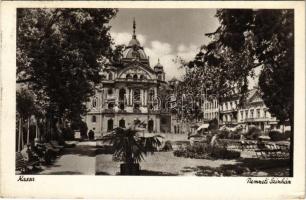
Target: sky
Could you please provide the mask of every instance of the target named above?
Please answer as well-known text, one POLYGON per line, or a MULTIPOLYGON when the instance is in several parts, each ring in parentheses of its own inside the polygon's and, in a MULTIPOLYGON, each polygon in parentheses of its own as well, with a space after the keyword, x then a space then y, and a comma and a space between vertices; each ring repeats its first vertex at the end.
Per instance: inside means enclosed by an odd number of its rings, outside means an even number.
MULTIPOLYGON (((117 16, 111 20, 110 25, 112 26, 111 30, 111 34, 114 40, 115 44, 127 44, 131 40, 133 28, 133 18, 135 18, 136 24, 136 32, 137 38, 144 48, 145 52, 150 59, 150 63, 151 67, 157 64, 158 58, 163 66, 166 74, 166 79, 169 80, 174 77, 179 78, 183 75, 184 71, 183 69, 179 68, 179 64, 174 62, 178 56, 187 61, 192 60, 203 44, 207 44, 211 39, 204 35, 215 31, 219 25, 217 18, 215 17, 216 11, 215 9, 119 9, 117 16)), ((251 86, 255 85, 252 80, 251 79, 251 86)))
POLYGON ((111 22, 111 34, 116 44, 126 44, 130 41, 133 29, 132 30, 133 18, 135 18, 136 24, 136 32, 137 38, 140 42, 150 60, 151 67, 157 64, 158 58, 163 66, 168 80, 174 77, 180 78, 184 71, 179 68, 179 64, 174 62, 177 57, 178 56, 188 61, 192 59, 199 50, 200 46, 207 43, 210 39, 204 35, 206 34, 215 31, 218 26, 218 21, 214 16, 217 10, 213 9, 120 9, 116 17, 111 22))

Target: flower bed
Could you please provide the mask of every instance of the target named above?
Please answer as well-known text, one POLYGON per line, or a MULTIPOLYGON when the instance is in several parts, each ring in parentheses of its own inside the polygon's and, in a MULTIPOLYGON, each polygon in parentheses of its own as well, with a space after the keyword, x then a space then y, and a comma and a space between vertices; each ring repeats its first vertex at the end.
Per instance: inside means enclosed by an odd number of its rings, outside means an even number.
POLYGON ((174 156, 181 157, 189 158, 202 159, 216 158, 227 159, 232 159, 239 158, 240 156, 240 152, 236 151, 228 150, 225 145, 220 145, 212 147, 210 144, 204 143, 197 143, 193 145, 189 145, 185 148, 180 148, 176 150, 173 152, 174 156))

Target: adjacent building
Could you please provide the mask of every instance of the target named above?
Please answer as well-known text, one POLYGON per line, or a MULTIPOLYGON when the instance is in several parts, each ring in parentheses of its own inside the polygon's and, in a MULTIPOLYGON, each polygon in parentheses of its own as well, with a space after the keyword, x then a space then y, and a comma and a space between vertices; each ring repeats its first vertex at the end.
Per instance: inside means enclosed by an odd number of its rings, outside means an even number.
POLYGON ((271 129, 274 129, 279 128, 278 125, 279 122, 276 117, 275 117, 270 113, 263 100, 260 93, 259 92, 257 88, 250 90, 247 97, 245 105, 241 108, 239 110, 237 114, 238 123, 241 124, 245 124, 247 128, 251 126, 255 126, 262 130, 262 131, 266 132, 271 129))
POLYGON ((203 109, 204 115, 205 120, 211 120, 215 118, 219 120, 219 125, 234 126, 240 124, 244 125, 246 132, 250 126, 256 126, 264 132, 272 129, 276 129, 280 127, 278 124, 279 122, 276 117, 271 114, 265 104, 258 89, 254 88, 248 92, 245 103, 241 107, 239 104, 239 96, 234 94, 228 96, 224 98, 219 103, 216 98, 204 101, 203 109))

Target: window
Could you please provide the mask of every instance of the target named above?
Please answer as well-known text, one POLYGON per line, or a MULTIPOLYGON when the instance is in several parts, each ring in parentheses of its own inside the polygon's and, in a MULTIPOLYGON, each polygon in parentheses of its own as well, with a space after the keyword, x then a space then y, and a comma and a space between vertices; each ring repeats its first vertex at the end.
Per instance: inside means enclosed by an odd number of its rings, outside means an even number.
POLYGON ((124 110, 125 106, 124 103, 121 103, 119 106, 120 111, 121 110, 124 110))
POLYGON ((94 115, 93 114, 91 122, 92 121, 94 124, 96 121, 96 116, 94 115))
POLYGON ((119 99, 120 101, 124 101, 125 99, 126 90, 123 88, 122 87, 119 91, 119 99))
POLYGON ((137 74, 134 74, 133 77, 134 80, 137 80, 138 76, 137 78, 137 74))
POLYGON ((134 101, 140 101, 140 89, 135 89, 133 92, 133 97, 134 101))
POLYGON ((140 79, 145 79, 147 78, 143 75, 140 75, 140 79))
POLYGON ((111 95, 113 94, 113 90, 111 89, 112 88, 108 89, 108 94, 111 95))
POLYGON ((159 74, 158 76, 158 80, 162 80, 162 75, 159 74))
POLYGON ((136 103, 134 105, 134 109, 138 110, 140 106, 138 105, 140 104, 136 103))
POLYGON ((245 113, 245 117, 246 119, 249 118, 248 114, 248 110, 246 110, 245 113))
POLYGON ((113 120, 111 119, 109 119, 107 125, 108 123, 107 130, 108 131, 112 131, 113 129, 113 120))
POLYGON ((254 118, 254 110, 251 110, 250 113, 250 118, 254 118))
POLYGON ((243 121, 243 111, 240 111, 241 119, 240 121, 243 121))
POLYGON ((97 98, 95 96, 92 101, 92 107, 94 107, 94 109, 97 105, 97 98))
POLYGON ((149 92, 149 100, 152 101, 153 101, 155 94, 154 89, 151 89, 149 92))
POLYGON ((109 103, 108 105, 108 109, 113 109, 114 105, 113 103, 109 103))
POLYGON ((258 118, 262 117, 260 115, 260 109, 257 109, 256 113, 257 111, 257 118, 258 118))
POLYGON ((126 77, 126 79, 131 79, 131 75, 129 74, 127 74, 126 77))
POLYGON ((108 75, 109 79, 109 80, 113 80, 113 75, 110 71, 108 75))
POLYGON ((119 122, 119 127, 124 128, 125 128, 125 120, 123 119, 122 118, 119 122))

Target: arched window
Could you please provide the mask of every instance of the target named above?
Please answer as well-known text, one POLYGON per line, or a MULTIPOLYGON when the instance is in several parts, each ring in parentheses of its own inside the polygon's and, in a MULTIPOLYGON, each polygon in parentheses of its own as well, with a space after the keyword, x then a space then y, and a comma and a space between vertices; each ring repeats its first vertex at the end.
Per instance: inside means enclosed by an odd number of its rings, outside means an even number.
POLYGON ((125 128, 125 120, 123 119, 122 118, 119 122, 119 127, 124 128, 125 128))
POLYGON ((113 120, 111 119, 109 119, 107 123, 108 124, 107 129, 107 131, 112 131, 113 129, 113 120))
POLYGON ((113 109, 114 105, 113 103, 109 103, 108 105, 108 109, 113 109))
POLYGON ((93 108, 97 107, 97 98, 95 96, 92 100, 92 106, 93 108))
POLYGON ((111 87, 109 90, 108 88, 108 94, 111 95, 113 94, 113 91, 111 87))
POLYGON ((148 121, 148 131, 149 133, 153 132, 154 123, 152 119, 148 121))
POLYGON ((149 94, 149 101, 153 101, 154 97, 155 94, 154 89, 150 89, 149 94))
POLYGON ((133 92, 133 97, 134 101, 140 101, 140 89, 135 89, 133 92))
POLYGON ((119 91, 119 100, 122 101, 125 99, 126 90, 123 88, 122 87, 119 91))
POLYGON ((147 78, 142 74, 141 76, 140 74, 140 79, 142 80, 147 78))
POLYGON ((94 115, 93 114, 91 122, 92 121, 94 124, 96 121, 96 116, 94 115))
POLYGON ((125 106, 124 103, 121 103, 119 106, 120 111, 121 110, 124 110, 125 106))
POLYGON ((134 74, 133 77, 134 80, 137 80, 138 76, 137 78, 137 74, 134 74))
POLYGON ((131 79, 131 75, 129 74, 127 74, 126 77, 126 79, 131 79))
POLYGON ((110 71, 108 75, 109 80, 113 80, 113 75, 110 71))

